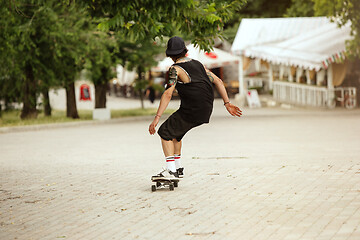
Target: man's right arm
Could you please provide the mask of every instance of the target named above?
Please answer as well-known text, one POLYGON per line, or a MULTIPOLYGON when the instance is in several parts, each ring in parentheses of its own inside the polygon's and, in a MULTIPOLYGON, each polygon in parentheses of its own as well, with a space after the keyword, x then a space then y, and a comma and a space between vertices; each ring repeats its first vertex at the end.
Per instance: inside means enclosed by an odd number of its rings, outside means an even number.
POLYGON ((242 113, 242 111, 236 106, 231 103, 230 102, 226 89, 222 80, 213 73, 210 71, 206 69, 209 79, 215 86, 218 92, 222 98, 224 102, 224 105, 229 113, 233 116, 241 117, 242 113))

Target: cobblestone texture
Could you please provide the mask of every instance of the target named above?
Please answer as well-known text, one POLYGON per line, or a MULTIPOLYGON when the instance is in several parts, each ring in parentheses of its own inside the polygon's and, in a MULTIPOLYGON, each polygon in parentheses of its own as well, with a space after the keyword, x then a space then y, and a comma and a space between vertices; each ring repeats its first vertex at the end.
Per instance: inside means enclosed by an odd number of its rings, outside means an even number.
POLYGON ((0 239, 161 239, 279 239, 353 240, 360 238, 360 111, 335 110, 331 111, 295 109, 244 109, 244 118, 238 119, 227 116, 221 107, 215 109, 215 113, 210 124, 195 129, 184 138, 183 160, 186 176, 172 192, 165 188, 152 193, 150 176, 160 170, 164 163, 158 137, 147 135, 149 120, 80 126, 0 134, 0 239))

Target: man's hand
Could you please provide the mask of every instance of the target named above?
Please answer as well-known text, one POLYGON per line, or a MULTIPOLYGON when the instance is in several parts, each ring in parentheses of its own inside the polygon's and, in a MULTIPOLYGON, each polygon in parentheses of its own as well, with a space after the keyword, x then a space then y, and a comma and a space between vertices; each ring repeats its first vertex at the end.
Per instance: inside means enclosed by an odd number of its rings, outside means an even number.
POLYGON ((157 117, 156 115, 153 121, 149 126, 149 133, 152 135, 154 135, 156 131, 156 129, 155 129, 160 119, 160 118, 157 114, 157 117))
POLYGON ((242 112, 239 107, 238 107, 234 105, 229 102, 230 103, 226 103, 225 106, 228 112, 233 116, 241 117, 242 113, 242 112))

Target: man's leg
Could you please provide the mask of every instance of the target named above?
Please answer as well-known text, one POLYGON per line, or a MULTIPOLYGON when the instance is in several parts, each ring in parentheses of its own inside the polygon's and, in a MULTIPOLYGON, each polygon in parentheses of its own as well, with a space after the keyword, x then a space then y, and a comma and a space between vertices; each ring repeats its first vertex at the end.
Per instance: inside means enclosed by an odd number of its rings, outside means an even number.
POLYGON ((174 145, 173 141, 170 140, 170 141, 165 140, 161 138, 162 147, 165 157, 172 156, 174 156, 174 145))
POLYGON ((173 139, 174 147, 174 156, 176 169, 178 174, 182 177, 183 175, 183 168, 181 162, 181 153, 182 141, 178 141, 175 139, 173 139))
POLYGON ((174 150, 174 154, 177 155, 179 155, 180 157, 181 153, 182 141, 179 142, 175 139, 173 139, 174 150))
POLYGON ((162 146, 164 154, 166 159, 166 163, 167 169, 171 171, 172 172, 176 172, 176 169, 174 155, 174 144, 172 140, 168 141, 161 138, 162 146))

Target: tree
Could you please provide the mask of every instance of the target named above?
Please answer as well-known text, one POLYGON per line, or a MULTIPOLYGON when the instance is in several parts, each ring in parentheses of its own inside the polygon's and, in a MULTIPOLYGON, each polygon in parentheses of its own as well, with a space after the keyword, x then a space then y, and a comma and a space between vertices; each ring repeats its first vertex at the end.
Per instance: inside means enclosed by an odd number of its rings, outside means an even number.
MULTIPOLYGON (((11 6, 4 4, 0 5, 0 15, 2 16, 0 19, 0 80, 0 101, 3 100, 5 109, 6 110, 10 109, 10 103, 15 102, 21 101, 20 96, 21 82, 15 80, 22 78, 21 72, 18 65, 15 60, 16 58, 17 48, 13 43, 18 36, 13 26, 17 24, 17 19, 11 15, 11 6)), ((2 108, 0 103, 0 112, 2 108)))
POLYGON ((162 0, 155 1, 151 0, 145 0, 125 1, 119 0, 101 1, 83 0, 88 3, 90 9, 96 9, 96 15, 108 18, 99 25, 100 29, 121 31, 125 37, 131 41, 135 41, 149 39, 155 40, 155 37, 172 36, 175 29, 182 33, 187 33, 195 45, 199 45, 200 49, 210 50, 212 44, 215 38, 222 37, 222 32, 225 22, 229 20, 235 10, 238 10, 247 0, 234 0, 230 1, 218 0, 206 0, 201 1, 195 0, 178 0, 174 1, 162 0))
POLYGON ((48 79, 42 82, 43 93, 47 93, 50 87, 63 86, 66 91, 66 117, 79 118, 76 103, 75 90, 74 81, 79 72, 83 69, 84 63, 84 53, 87 45, 85 41, 86 36, 90 28, 90 19, 85 9, 73 3, 65 6, 63 3, 56 1, 47 1, 48 7, 48 11, 52 13, 47 20, 42 19, 42 27, 46 26, 46 20, 51 27, 45 32, 50 36, 49 40, 45 38, 45 45, 41 46, 42 54, 40 60, 45 65, 48 72, 48 79))
POLYGON ((102 32, 91 32, 87 41, 88 45, 86 56, 86 70, 90 73, 90 77, 95 87, 95 108, 106 108, 106 94, 109 80, 115 76, 115 72, 113 69, 116 63, 115 53, 114 53, 116 46, 115 38, 113 35, 102 32))
POLYGON ((335 0, 331 1, 321 0, 313 0, 315 4, 314 7, 316 15, 321 16, 326 16, 330 17, 333 21, 338 23, 340 27, 341 26, 351 23, 351 33, 354 39, 347 42, 347 47, 349 54, 356 57, 360 57, 360 4, 358 0, 335 0))
POLYGON ((1 5, 1 11, 3 14, 0 25, 3 26, 0 36, 4 42, 0 42, 0 49, 6 49, 7 55, 2 54, 0 58, 0 63, 7 63, 10 68, 2 68, 0 65, 0 71, 5 77, 6 81, 15 81, 14 85, 21 90, 21 94, 20 98, 23 103, 21 118, 35 118, 37 114, 37 98, 40 93, 44 94, 45 111, 47 115, 51 114, 51 110, 48 99, 48 88, 56 86, 64 86, 67 90, 67 116, 77 118, 78 116, 76 106, 74 88, 74 79, 75 75, 81 68, 81 58, 85 43, 80 39, 87 23, 85 11, 79 8, 74 4, 70 4, 66 5, 56 0, 20 0, 18 1, 8 1, 8 5, 1 5))
POLYGON ((31 60, 36 57, 35 45, 36 38, 41 36, 36 34, 36 20, 34 24, 34 2, 30 2, 26 9, 19 9, 17 4, 9 1, 9 5, 3 5, 2 8, 8 8, 3 10, 5 23, 9 20, 10 24, 4 26, 2 35, 5 41, 5 47, 9 48, 7 52, 13 55, 2 55, 2 62, 12 63, 8 66, 14 67, 8 70, 4 69, 2 71, 5 75, 5 79, 8 81, 16 80, 19 82, 16 84, 20 88, 22 93, 21 98, 23 102, 23 108, 21 114, 21 118, 35 118, 37 115, 36 105, 37 93, 37 83, 35 77, 38 73, 42 72, 40 68, 36 73, 32 67, 40 62, 31 60))
MULTIPOLYGON (((95 108, 106 108, 106 94, 108 87, 108 83, 111 78, 115 77, 115 72, 114 68, 118 61, 117 56, 118 50, 119 48, 116 44, 116 36, 113 32, 97 31, 97 27, 96 27, 103 18, 101 16, 101 7, 94 2, 91 8, 87 8, 88 13, 91 17, 91 23, 92 29, 87 36, 87 46, 85 60, 86 64, 85 66, 95 87, 95 108)), ((83 5, 88 6, 87 4, 81 3, 79 4, 83 5)))
POLYGON ((157 42, 150 39, 148 40, 132 42, 126 41, 121 41, 121 37, 119 37, 119 58, 125 62, 127 69, 131 70, 135 69, 137 73, 138 77, 135 81, 135 89, 138 93, 140 97, 141 103, 142 108, 144 108, 143 98, 143 94, 145 90, 149 83, 145 78, 146 72, 153 66, 157 64, 154 57, 164 50, 162 46, 161 47, 161 42, 157 42))

